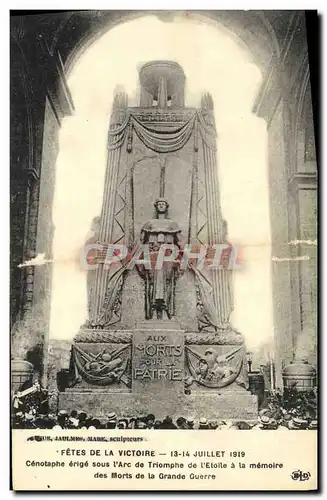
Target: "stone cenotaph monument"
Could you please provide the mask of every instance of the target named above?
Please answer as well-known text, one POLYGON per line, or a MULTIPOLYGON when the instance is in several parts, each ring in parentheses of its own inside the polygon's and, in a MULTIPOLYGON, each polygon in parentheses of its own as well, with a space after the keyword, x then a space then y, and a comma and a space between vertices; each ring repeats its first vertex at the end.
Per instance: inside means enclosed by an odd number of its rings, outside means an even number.
POLYGON ((225 244, 228 251, 227 228, 221 212, 216 149, 216 133, 212 98, 208 93, 202 96, 200 109, 184 107, 185 74, 179 64, 169 61, 155 61, 144 64, 139 73, 141 92, 139 107, 129 107, 127 94, 120 92, 115 93, 108 137, 108 157, 101 216, 95 219, 97 223, 96 246, 99 250, 87 275, 89 320, 80 329, 72 342, 70 368, 70 386, 59 394, 59 407, 89 411, 95 416, 105 416, 110 410, 126 416, 135 416, 153 413, 159 418, 169 415, 191 415, 195 417, 251 419, 257 416, 257 399, 248 391, 245 340, 230 324, 232 308, 232 269, 208 265, 203 249, 225 244), (112 256, 109 264, 105 256, 112 256))

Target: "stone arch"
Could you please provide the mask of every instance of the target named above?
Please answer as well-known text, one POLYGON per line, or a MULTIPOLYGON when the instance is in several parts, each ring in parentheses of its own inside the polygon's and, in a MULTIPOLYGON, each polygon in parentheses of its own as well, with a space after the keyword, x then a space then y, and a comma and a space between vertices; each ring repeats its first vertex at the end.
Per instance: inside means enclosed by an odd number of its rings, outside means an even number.
POLYGON ((303 115, 306 97, 310 87, 310 76, 308 60, 308 56, 305 52, 299 72, 299 82, 294 93, 293 101, 291 107, 294 110, 291 123, 292 136, 291 151, 292 154, 291 159, 291 169, 294 174, 298 169, 298 160, 299 136, 303 122, 303 115))
POLYGON ((175 16, 182 15, 191 20, 197 20, 204 22, 210 22, 219 27, 223 28, 252 55, 254 61, 263 73, 265 73, 271 60, 280 58, 280 44, 273 28, 264 11, 176 11, 168 13, 150 10, 145 12, 139 11, 94 11, 86 13, 83 19, 83 13, 67 13, 65 18, 60 24, 55 32, 51 48, 52 52, 59 50, 62 55, 67 76, 78 59, 89 46, 108 31, 125 22, 146 16, 156 16, 160 19, 171 21, 175 16), (86 23, 86 28, 81 36, 77 37, 72 46, 71 42, 68 50, 63 50, 63 45, 67 46, 66 37, 71 29, 78 29, 79 25, 86 23))

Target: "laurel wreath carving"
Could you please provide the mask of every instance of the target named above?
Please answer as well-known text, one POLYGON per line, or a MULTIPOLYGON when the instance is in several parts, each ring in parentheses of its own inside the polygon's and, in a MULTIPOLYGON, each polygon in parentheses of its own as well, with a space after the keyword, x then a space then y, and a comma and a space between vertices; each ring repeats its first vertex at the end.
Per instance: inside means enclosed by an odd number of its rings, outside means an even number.
MULTIPOLYGON (((237 332, 228 332, 227 334, 223 332, 219 333, 201 332, 189 332, 185 334, 185 344, 194 345, 240 345, 244 344, 244 340, 241 334, 237 332)), ((129 331, 114 331, 92 330, 84 330, 86 331, 81 331, 75 336, 74 341, 78 343, 117 343, 125 344, 132 343, 133 332, 129 331)))
POLYGON ((240 345, 244 344, 244 340, 241 334, 234 332, 228 332, 227 335, 223 333, 215 333, 205 332, 195 333, 185 333, 185 344, 202 345, 200 344, 217 345, 240 345))
POLYGON ((74 341, 78 343, 118 343, 125 344, 132 343, 132 332, 114 331, 92 330, 87 331, 81 331, 75 336, 74 341))

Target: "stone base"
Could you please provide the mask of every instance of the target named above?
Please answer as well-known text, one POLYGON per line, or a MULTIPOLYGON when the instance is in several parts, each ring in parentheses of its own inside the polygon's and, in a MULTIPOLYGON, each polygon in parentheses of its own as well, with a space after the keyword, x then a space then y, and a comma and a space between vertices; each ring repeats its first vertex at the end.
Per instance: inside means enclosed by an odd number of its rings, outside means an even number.
POLYGON ((258 413, 258 403, 257 396, 252 395, 246 390, 239 389, 216 392, 206 391, 188 395, 182 394, 170 395, 169 399, 164 399, 158 393, 158 397, 155 401, 152 394, 112 393, 98 391, 78 391, 70 390, 59 394, 59 409, 84 411, 96 418, 104 419, 110 411, 114 411, 121 417, 131 417, 142 416, 152 413, 159 419, 169 415, 175 418, 181 416, 192 416, 196 419, 203 417, 209 419, 256 420, 258 413))
POLYGON ((177 320, 146 320, 138 323, 132 331, 95 331, 82 329, 74 340, 74 359, 80 376, 74 386, 59 394, 59 409, 83 411, 94 417, 104 419, 109 412, 114 411, 120 416, 130 417, 143 416, 152 412, 159 420, 169 415, 175 418, 179 416, 192 416, 197 419, 203 417, 208 419, 249 420, 256 419, 258 412, 258 399, 245 390, 246 379, 244 355, 245 351, 242 336, 236 332, 229 331, 222 334, 184 332, 177 320), (112 381, 109 377, 116 370, 116 377, 112 381), (185 394, 186 385, 191 394, 185 394))

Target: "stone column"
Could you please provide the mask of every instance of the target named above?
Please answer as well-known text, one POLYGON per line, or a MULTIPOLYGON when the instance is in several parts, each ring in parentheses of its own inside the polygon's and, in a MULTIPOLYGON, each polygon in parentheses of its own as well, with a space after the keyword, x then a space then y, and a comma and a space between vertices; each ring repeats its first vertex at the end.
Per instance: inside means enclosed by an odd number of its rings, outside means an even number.
POLYGON ((153 103, 153 96, 144 89, 144 87, 141 87, 140 106, 141 107, 152 107, 153 103))
MULTIPOLYGON (((304 161, 304 141, 298 133, 298 122, 304 94, 302 91, 305 87, 309 74, 305 19, 303 11, 293 14, 287 34, 282 44, 279 59, 273 58, 254 104, 253 112, 266 120, 268 133, 268 148, 270 207, 272 246, 272 257, 278 257, 284 261, 272 260, 272 294, 274 317, 274 333, 276 388, 283 388, 282 369, 292 360, 295 353, 295 343, 301 327, 302 313, 301 267, 304 262, 292 260, 300 256, 300 246, 290 244, 297 239, 302 239, 300 230, 301 224, 301 214, 299 210, 298 185, 302 183, 301 174, 298 178, 298 154, 304 161)), ((307 207, 303 209, 307 216, 308 211, 307 207)), ((311 173, 308 178, 311 185, 311 173)))
MULTIPOLYGON (((116 149, 109 149, 107 163, 107 167, 105 179, 104 197, 103 199, 99 235, 99 241, 103 244, 108 244, 112 243, 111 239, 112 233, 117 183, 121 148, 117 147, 116 149)), ((109 270, 101 262, 97 268, 93 290, 90 323, 92 326, 97 327, 97 323, 103 306, 109 274, 109 270)), ((124 93, 117 93, 114 100, 113 109, 110 125, 110 130, 113 131, 121 125, 126 116, 127 106, 127 95, 124 93)), ((114 143, 117 139, 117 135, 112 135, 110 142, 114 143)))
POLYGON ((197 211, 198 189, 198 184, 197 180, 198 174, 198 150, 199 144, 198 127, 198 123, 195 119, 193 134, 193 161, 192 170, 191 191, 190 210, 189 223, 188 238, 188 242, 193 244, 197 243, 197 232, 198 228, 197 211))
POLYGON ((167 83, 165 78, 164 77, 160 77, 159 83, 158 96, 158 107, 161 109, 165 109, 167 106, 167 83))
MULTIPOLYGON (((28 181, 28 207, 27 228, 27 232, 25 252, 25 259, 28 260, 33 259, 36 255, 36 246, 37 230, 38 214, 39 192, 40 185, 39 180, 39 175, 35 169, 30 169, 28 181)), ((29 266, 24 269, 24 284, 22 294, 23 294, 22 307, 22 314, 23 316, 32 309, 33 302, 34 274, 35 266, 29 266)))
POLYGON ((172 107, 183 107, 185 106, 184 87, 185 86, 180 86, 176 92, 171 96, 172 102, 172 107))

